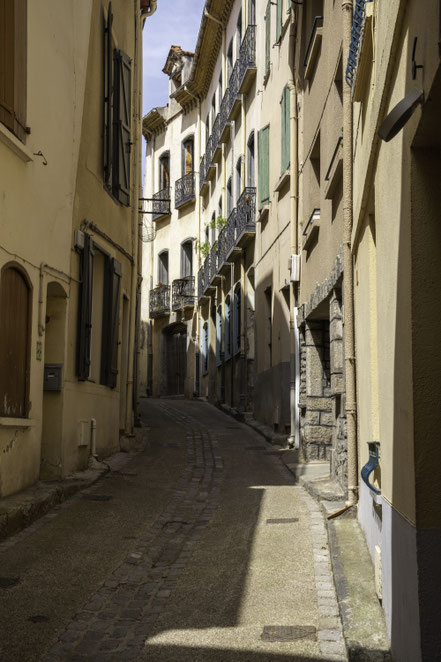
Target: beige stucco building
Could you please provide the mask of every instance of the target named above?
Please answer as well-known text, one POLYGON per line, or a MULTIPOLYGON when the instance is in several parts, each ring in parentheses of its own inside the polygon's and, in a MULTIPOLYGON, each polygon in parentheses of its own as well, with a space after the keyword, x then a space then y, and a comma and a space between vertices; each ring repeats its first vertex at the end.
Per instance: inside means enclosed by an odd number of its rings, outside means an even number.
POLYGON ((138 254, 138 211, 140 160, 141 29, 145 16, 152 12, 156 3, 95 0, 67 4, 49 0, 36 3, 23 0, 9 0, 1 5, 0 24, 6 36, 0 54, 1 87, 0 136, 0 374, 0 496, 11 494, 41 479, 59 478, 86 467, 93 452, 103 456, 119 448, 120 434, 131 433, 133 422, 133 367, 139 263, 138 254))

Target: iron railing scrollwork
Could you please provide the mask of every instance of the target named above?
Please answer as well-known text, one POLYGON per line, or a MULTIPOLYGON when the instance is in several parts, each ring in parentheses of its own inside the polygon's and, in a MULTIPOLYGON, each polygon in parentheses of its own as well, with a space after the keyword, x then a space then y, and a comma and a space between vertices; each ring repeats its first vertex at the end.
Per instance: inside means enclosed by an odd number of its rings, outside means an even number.
POLYGON ((205 181, 205 169, 206 159, 205 154, 200 161, 199 176, 199 189, 201 190, 205 181))
POLYGON ((172 284, 172 309, 175 310, 185 306, 190 306, 194 305, 195 295, 195 276, 187 276, 182 278, 174 280, 172 284))
POLYGON ((247 69, 254 68, 256 67, 255 57, 256 31, 256 25, 249 25, 247 29, 240 48, 239 55, 240 70, 239 75, 239 87, 242 82, 247 69))
POLYGON ((348 58, 345 74, 345 80, 349 87, 353 87, 357 69, 359 57, 359 52, 366 11, 366 3, 372 0, 356 0, 353 15, 353 20, 351 32, 351 42, 350 42, 348 58))
POLYGON ((255 200, 256 194, 256 189, 253 187, 245 187, 238 201, 237 206, 236 233, 236 241, 241 236, 244 231, 252 232, 255 228, 255 220, 256 216, 255 212, 256 208, 255 200))
POLYGON ((188 173, 179 179, 175 183, 175 207, 178 207, 189 201, 193 200, 195 197, 195 174, 193 170, 192 172, 188 173))
POLYGON ((170 312, 170 286, 166 285, 160 285, 150 291, 150 300, 149 304, 150 317, 153 318, 163 314, 166 314, 170 312))
POLYGON ((219 113, 220 119, 219 137, 221 137, 223 133, 228 120, 229 108, 229 88, 227 87, 224 94, 219 113))
POLYGON ((210 252, 208 256, 209 264, 209 283, 210 285, 217 273, 218 247, 217 241, 215 241, 211 247, 210 252))
POLYGON ((199 270, 198 275, 198 298, 200 299, 205 293, 208 287, 209 283, 209 255, 207 257, 199 270))
POLYGON ((153 220, 163 215, 168 215, 171 213, 170 206, 170 186, 159 191, 153 195, 152 209, 153 215, 153 220))
POLYGON ((229 80, 229 93, 228 114, 230 114, 233 107, 235 103, 238 93, 240 81, 239 79, 240 75, 240 60, 238 59, 235 64, 229 80))

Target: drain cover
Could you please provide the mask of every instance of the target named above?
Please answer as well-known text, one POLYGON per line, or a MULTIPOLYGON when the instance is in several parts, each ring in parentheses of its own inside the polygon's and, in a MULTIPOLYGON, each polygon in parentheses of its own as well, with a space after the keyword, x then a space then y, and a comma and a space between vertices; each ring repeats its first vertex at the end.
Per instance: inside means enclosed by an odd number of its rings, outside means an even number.
POLYGON ((264 626, 261 636, 261 640, 271 642, 286 642, 304 639, 316 640, 316 628, 313 626, 264 626))
POLYGON ((95 501, 108 501, 112 499, 112 497, 108 495, 97 495, 92 494, 88 495, 83 495, 82 499, 84 499, 95 501))
POLYGON ((47 616, 41 615, 35 615, 28 618, 28 621, 30 621, 34 623, 47 622, 49 621, 49 618, 47 616))
POLYGON ((299 521, 298 518, 271 518, 266 520, 267 525, 268 524, 285 524, 294 523, 299 521))
POLYGON ((6 589, 16 585, 19 583, 20 579, 19 577, 0 577, 0 588, 6 589))

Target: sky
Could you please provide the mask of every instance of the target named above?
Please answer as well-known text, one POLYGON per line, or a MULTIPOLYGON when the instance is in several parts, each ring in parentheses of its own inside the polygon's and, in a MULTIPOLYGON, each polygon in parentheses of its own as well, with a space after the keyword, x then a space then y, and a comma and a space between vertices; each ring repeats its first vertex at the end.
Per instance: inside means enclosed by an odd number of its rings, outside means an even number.
POLYGON ((153 16, 147 19, 143 31, 143 115, 156 106, 166 105, 168 93, 168 77, 162 71, 171 45, 179 45, 185 50, 194 51, 202 15, 202 9, 206 0, 158 0, 157 10, 153 16))

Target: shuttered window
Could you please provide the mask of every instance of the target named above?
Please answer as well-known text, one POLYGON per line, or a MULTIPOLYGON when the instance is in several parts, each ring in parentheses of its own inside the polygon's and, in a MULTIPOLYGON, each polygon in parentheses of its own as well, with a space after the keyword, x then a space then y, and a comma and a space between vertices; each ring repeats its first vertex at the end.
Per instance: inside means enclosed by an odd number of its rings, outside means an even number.
POLYGON ((182 171, 183 175, 190 174, 193 170, 193 151, 194 153, 193 144, 193 138, 186 140, 183 144, 183 152, 182 156, 183 158, 182 167, 182 171))
POLYGON ((158 257, 158 284, 168 285, 168 280, 169 276, 168 274, 169 268, 168 251, 163 251, 158 257))
MULTIPOLYGON (((91 363, 92 333, 99 334, 93 337, 100 339, 95 346, 98 356, 93 356, 94 363, 100 361, 96 378, 101 384, 114 388, 117 382, 118 366, 118 339, 121 281, 121 264, 115 259, 98 252, 99 264, 104 260, 104 273, 99 271, 97 275, 102 279, 102 287, 95 288, 95 302, 94 295, 95 252, 91 236, 84 234, 84 248, 80 257, 80 286, 78 316, 77 356, 77 376, 80 381, 85 381, 91 378, 91 363)), ((96 375, 94 367, 92 376, 96 375)))
POLYGON ((122 274, 120 262, 113 258, 108 258, 106 262, 104 281, 103 317, 102 330, 101 382, 101 383, 115 389, 117 383, 118 365, 118 339, 119 321, 121 278, 122 274))
POLYGON ((181 277, 183 278, 192 276, 192 241, 186 241, 181 246, 181 277))
POLYGON ((221 356, 222 348, 222 307, 220 304, 217 309, 216 316, 216 365, 220 365, 222 361, 222 354, 221 356))
POLYGON ((270 66, 271 42, 271 1, 269 0, 267 6, 265 14, 265 73, 265 77, 269 76, 270 66))
POLYGON ((93 278, 93 242, 89 235, 85 233, 84 238, 84 248, 80 256, 80 282, 79 303, 78 322, 77 345, 77 375, 79 380, 82 381, 89 379, 91 359, 92 308, 93 278))
POLYGON ((283 25, 283 0, 277 0, 277 8, 276 29, 276 41, 278 42, 281 36, 283 25))
POLYGON ((26 124, 26 90, 27 68, 27 0, 0 0, 0 121, 18 137, 25 144, 27 131, 26 124))
POLYGON ((3 268, 0 274, 0 417, 25 418, 28 414, 29 355, 30 319, 30 302, 31 298, 30 289, 24 276, 19 269, 12 266, 3 268))
POLYGON ((130 164, 131 142, 131 59, 123 51, 113 48, 112 33, 113 16, 112 11, 112 3, 109 2, 107 19, 104 24, 104 79, 103 83, 104 91, 104 97, 103 168, 103 175, 105 184, 115 198, 125 206, 130 206, 130 164))
POLYGON ((282 175, 289 167, 290 163, 290 89, 286 86, 283 91, 281 102, 281 171, 282 175))
POLYGON ((234 291, 234 315, 233 320, 234 324, 233 333, 233 352, 236 353, 240 351, 241 329, 241 294, 240 285, 238 284, 234 291))
POLYGON ((259 131, 258 138, 258 183, 259 189, 258 193, 259 197, 259 210, 269 201, 269 125, 259 131))

